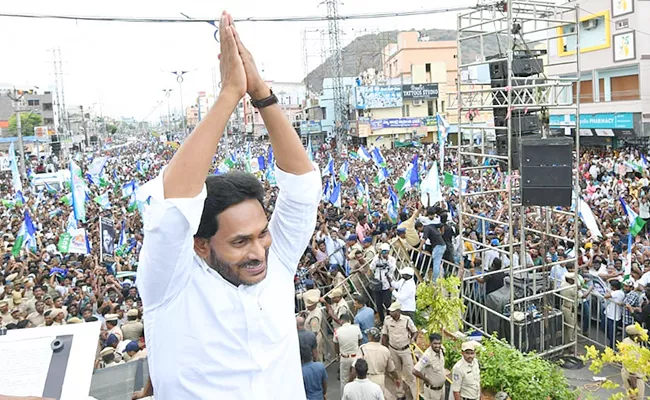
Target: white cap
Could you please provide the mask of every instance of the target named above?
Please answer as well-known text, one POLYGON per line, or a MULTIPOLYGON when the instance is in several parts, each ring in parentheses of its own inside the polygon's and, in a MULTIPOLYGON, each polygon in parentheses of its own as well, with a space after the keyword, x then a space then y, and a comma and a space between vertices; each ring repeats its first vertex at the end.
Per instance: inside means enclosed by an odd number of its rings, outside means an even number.
POLYGON ((387 243, 381 243, 379 247, 381 251, 389 251, 390 249, 390 245, 387 243))
POLYGON ((408 275, 412 276, 414 275, 414 271, 413 268, 409 267, 406 267, 399 271, 400 275, 408 275))

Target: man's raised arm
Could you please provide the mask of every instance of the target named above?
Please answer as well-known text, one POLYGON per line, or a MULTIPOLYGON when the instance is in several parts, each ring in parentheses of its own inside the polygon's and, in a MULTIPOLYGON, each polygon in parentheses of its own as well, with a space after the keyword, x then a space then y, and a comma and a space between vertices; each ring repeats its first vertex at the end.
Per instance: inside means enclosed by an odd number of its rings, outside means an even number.
POLYGON ((246 92, 246 76, 242 60, 239 54, 230 17, 224 12, 221 17, 219 29, 221 46, 220 65, 222 88, 217 100, 206 116, 185 141, 175 154, 164 172, 164 198, 191 198, 197 196, 201 191, 211 166, 212 160, 229 118, 239 102, 246 92))
MULTIPOLYGON (((273 238, 274 253, 293 276, 300 258, 313 234, 316 222, 317 211, 321 196, 321 180, 320 174, 308 157, 298 136, 278 104, 277 103, 258 108, 267 128, 277 163, 276 180, 280 189, 269 228, 273 238)), ((237 45, 246 73, 247 91, 254 101, 260 101, 271 97, 271 91, 259 74, 251 54, 243 45, 236 30, 233 29, 237 45)), ((229 17, 231 25, 233 19, 229 17)))
MULTIPOLYGON (((302 175, 314 170, 313 164, 309 159, 299 137, 278 103, 258 109, 268 131, 278 167, 283 171, 295 175, 302 175)), ((271 90, 260 76, 251 53, 243 46, 237 31, 233 29, 238 48, 245 68, 247 80, 247 90, 253 100, 258 101, 271 96, 271 90)))

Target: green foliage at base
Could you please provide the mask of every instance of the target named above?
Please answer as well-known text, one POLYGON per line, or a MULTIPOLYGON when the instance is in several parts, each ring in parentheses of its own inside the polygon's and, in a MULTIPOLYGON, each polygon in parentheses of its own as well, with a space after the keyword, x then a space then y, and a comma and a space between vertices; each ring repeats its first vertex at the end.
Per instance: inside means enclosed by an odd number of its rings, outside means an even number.
POLYGON ((482 343, 482 347, 477 355, 481 369, 481 382, 484 389, 494 392, 504 391, 513 399, 540 400, 577 400, 579 392, 571 389, 567 380, 559 366, 533 353, 525 354, 512 347, 505 342, 494 338, 490 340, 485 339, 482 343))

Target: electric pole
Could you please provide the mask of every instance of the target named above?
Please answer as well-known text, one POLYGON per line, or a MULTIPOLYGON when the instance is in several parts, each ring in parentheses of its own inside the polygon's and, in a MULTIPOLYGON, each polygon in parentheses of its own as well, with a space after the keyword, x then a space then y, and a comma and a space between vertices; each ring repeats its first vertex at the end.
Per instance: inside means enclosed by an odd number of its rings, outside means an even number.
POLYGON ((176 75, 176 79, 179 85, 181 109, 182 119, 182 123, 183 135, 187 134, 186 129, 186 113, 184 109, 183 103, 182 84, 184 80, 183 76, 189 72, 191 71, 173 71, 172 74, 176 75))
POLYGON ((21 90, 17 90, 14 88, 12 93, 8 93, 8 97, 14 102, 14 104, 16 115, 16 124, 17 136, 19 155, 19 169, 21 180, 25 180, 26 175, 25 164, 24 145, 22 133, 22 128, 20 110, 20 103, 25 93, 21 90))

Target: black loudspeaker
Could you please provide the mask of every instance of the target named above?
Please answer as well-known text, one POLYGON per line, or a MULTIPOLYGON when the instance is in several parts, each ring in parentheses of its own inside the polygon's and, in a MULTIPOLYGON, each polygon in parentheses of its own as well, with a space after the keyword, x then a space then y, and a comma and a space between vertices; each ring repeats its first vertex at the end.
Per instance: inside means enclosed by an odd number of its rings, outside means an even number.
MULTIPOLYGON (((513 69, 513 76, 518 77, 526 77, 543 73, 544 69, 542 60, 538 58, 515 58, 512 63, 513 69)), ((503 61, 489 64, 490 66, 490 74, 492 80, 501 79, 507 79, 508 76, 507 61, 503 61)))
MULTIPOLYGON (((512 136, 512 140, 511 144, 512 148, 512 153, 511 157, 512 161, 512 169, 520 169, 520 152, 521 138, 517 136, 512 136)), ((508 138, 507 134, 503 133, 501 134, 497 134, 496 139, 496 144, 497 154, 501 156, 508 156, 508 138)), ((525 138, 536 138, 541 139, 541 134, 534 134, 525 138)))
POLYGON ((521 150, 522 157, 521 174, 522 204, 528 206, 561 206, 568 207, 572 204, 573 160, 572 152, 573 146, 573 139, 560 137, 558 138, 526 138, 522 139, 521 150))
MULTIPOLYGON (((532 135, 541 132, 541 123, 537 113, 525 113, 521 111, 513 111, 510 116, 511 120, 511 130, 514 135, 532 135)), ((507 127, 507 113, 505 116, 500 112, 494 112, 494 120, 495 126, 503 127, 507 127)), ((499 109, 502 110, 506 109, 499 109)))

